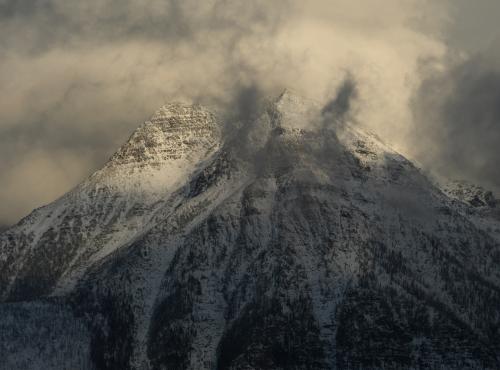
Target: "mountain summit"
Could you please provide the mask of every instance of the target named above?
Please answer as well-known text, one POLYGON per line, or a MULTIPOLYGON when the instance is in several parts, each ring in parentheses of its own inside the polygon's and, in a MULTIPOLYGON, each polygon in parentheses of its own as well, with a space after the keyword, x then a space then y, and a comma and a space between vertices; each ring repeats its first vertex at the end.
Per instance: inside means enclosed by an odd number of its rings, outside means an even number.
POLYGON ((240 129, 230 135, 224 132, 227 125, 205 107, 179 104, 166 105, 139 127, 103 168, 55 202, 37 210, 0 235, 0 369, 306 369, 477 369, 500 368, 500 217, 491 193, 474 192, 485 207, 478 207, 471 192, 455 187, 439 188, 411 163, 371 134, 362 131, 350 122, 341 101, 323 107, 288 91, 266 104, 250 122, 234 123, 240 129))

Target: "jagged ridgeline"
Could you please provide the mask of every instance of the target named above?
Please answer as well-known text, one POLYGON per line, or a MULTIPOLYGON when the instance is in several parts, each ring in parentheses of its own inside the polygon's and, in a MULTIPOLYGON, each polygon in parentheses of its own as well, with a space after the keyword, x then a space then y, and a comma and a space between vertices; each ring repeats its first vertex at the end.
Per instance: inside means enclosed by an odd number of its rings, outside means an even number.
POLYGON ((338 104, 321 107, 288 91, 264 105, 235 135, 222 135, 224 123, 206 107, 177 104, 166 105, 140 126, 104 167, 57 201, 38 209, 0 236, 0 369, 499 369, 500 361, 500 213, 493 195, 477 187, 454 183, 441 187, 429 180, 413 164, 371 135, 351 124, 338 104))

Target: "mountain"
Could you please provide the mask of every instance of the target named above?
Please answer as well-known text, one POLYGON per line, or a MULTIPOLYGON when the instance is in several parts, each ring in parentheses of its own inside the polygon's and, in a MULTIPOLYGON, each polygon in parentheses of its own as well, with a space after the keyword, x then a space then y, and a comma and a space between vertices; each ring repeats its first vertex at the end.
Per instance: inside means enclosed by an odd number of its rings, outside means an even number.
POLYGON ((230 124, 202 106, 177 104, 166 105, 139 127, 103 168, 54 203, 38 209, 0 235, 0 354, 2 369, 490 369, 500 368, 500 213, 493 195, 472 186, 452 184, 440 187, 374 135, 360 130, 335 103, 322 107, 287 90, 277 98, 268 101, 252 118, 230 124))

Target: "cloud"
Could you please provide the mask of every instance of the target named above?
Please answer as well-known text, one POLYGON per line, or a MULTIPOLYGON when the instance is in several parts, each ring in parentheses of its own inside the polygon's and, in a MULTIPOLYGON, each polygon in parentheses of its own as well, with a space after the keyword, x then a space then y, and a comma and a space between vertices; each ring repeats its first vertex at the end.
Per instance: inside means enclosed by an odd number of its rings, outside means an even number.
POLYGON ((35 206, 40 206, 51 201, 65 192, 76 182, 80 180, 81 176, 92 164, 87 162, 79 157, 68 148, 66 152, 58 151, 56 156, 51 156, 47 152, 39 150, 34 150, 27 153, 21 157, 13 168, 8 172, 8 176, 2 179, 2 190, 0 193, 0 204, 2 204, 2 217, 0 220, 0 225, 8 225, 13 216, 17 216, 16 210, 23 209, 32 209, 36 200, 35 206))
POLYGON ((455 0, 449 3, 449 17, 453 19, 453 22, 447 22, 447 29, 444 35, 447 43, 453 49, 466 51, 467 53, 474 54, 483 52, 486 50, 491 51, 492 43, 499 37, 500 33, 497 16, 500 11, 500 3, 496 0, 479 0, 475 1, 463 0, 455 0))
MULTIPOLYGON (((414 99, 415 122, 414 135, 416 144, 413 149, 415 155, 426 167, 443 176, 470 181, 487 186, 496 192, 500 192, 500 174, 498 163, 500 155, 500 79, 499 56, 492 53, 478 53, 468 57, 451 57, 445 66, 429 66, 425 69, 423 82, 414 99)), ((498 47, 491 47, 491 50, 498 50, 498 47)))
POLYGON ((213 105, 225 111, 238 101, 257 101, 261 96, 275 95, 285 87, 289 87, 324 104, 333 98, 349 73, 356 82, 356 99, 346 99, 357 120, 378 133, 404 152, 407 148, 405 139, 412 127, 412 112, 409 104, 421 78, 416 72, 422 59, 441 58, 447 50, 438 36, 447 16, 447 2, 406 0, 364 1, 362 6, 347 0, 317 0, 309 2, 294 0, 265 1, 193 0, 92 0, 81 2, 58 0, 19 1, 0 0, 0 201, 0 223, 12 223, 35 207, 60 195, 101 165, 139 123, 143 121, 165 102, 175 100, 191 101, 213 105), (43 176, 53 182, 40 187, 39 180, 43 176))
POLYGON ((345 80, 339 88, 334 98, 330 101, 323 107, 321 112, 324 120, 326 124, 333 122, 337 123, 338 122, 342 123, 346 118, 346 117, 352 110, 351 106, 353 101, 357 96, 356 84, 352 77, 353 76, 347 76, 345 80))

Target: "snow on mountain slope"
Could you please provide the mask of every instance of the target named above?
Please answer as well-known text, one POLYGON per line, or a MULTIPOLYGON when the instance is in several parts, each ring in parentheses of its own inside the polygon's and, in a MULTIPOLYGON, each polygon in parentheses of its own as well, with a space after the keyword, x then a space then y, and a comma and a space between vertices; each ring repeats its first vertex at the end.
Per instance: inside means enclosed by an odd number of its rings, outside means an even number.
MULTIPOLYGON (((21 303, 31 320, 37 321, 36 306, 48 305, 40 319, 52 313, 59 337, 72 337, 59 326, 87 324, 79 341, 90 344, 89 355, 72 368, 123 369, 399 369, 403 368, 476 369, 500 367, 500 244, 496 234, 500 221, 492 214, 477 213, 472 205, 438 188, 409 161, 382 143, 377 137, 359 129, 345 117, 334 117, 315 103, 287 91, 267 104, 249 125, 232 136, 221 137, 218 120, 205 108, 176 105, 166 106, 139 128, 104 168, 57 202, 38 210, 0 236, 1 279, 0 291, 10 310, 21 303)), ((11 331, 25 329, 11 322, 3 324, 11 331)), ((15 347, 8 356, 16 364, 15 347)))
POLYGON ((220 144, 220 130, 213 115, 203 107, 194 107, 177 104, 171 104, 161 108, 146 122, 135 131, 126 144, 119 149, 105 166, 63 197, 51 204, 36 210, 0 237, 0 284, 3 299, 15 299, 24 295, 45 295, 57 285, 56 292, 64 292, 71 288, 77 278, 92 264, 128 242, 147 228, 149 220, 163 201, 184 182, 197 165, 215 152, 220 144))

